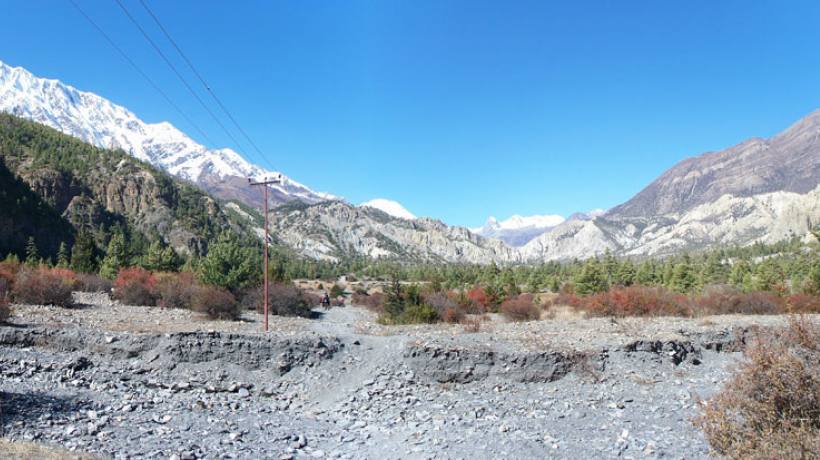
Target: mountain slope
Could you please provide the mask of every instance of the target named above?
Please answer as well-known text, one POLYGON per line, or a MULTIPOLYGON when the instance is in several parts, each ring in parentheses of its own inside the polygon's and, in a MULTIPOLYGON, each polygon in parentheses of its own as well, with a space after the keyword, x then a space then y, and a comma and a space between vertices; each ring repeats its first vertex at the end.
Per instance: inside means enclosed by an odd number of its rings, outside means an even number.
MULTIPOLYGON (((100 149, 45 126, 6 114, 0 114, 0 155, 3 196, 7 197, 0 213, 0 221, 11 222, 3 228, 17 228, 22 235, 34 235, 44 254, 53 253, 61 241, 71 242, 77 230, 84 229, 96 234, 98 244, 103 245, 112 227, 119 227, 135 233, 149 241, 159 237, 183 254, 204 254, 208 244, 220 231, 231 228, 249 235, 243 224, 233 222, 215 200, 193 186, 170 177, 167 173, 122 152, 100 149), (16 203, 22 198, 35 208, 28 210, 5 206, 16 203)), ((0 238, 0 252, 19 251, 19 238, 0 238)))
POLYGON ((571 220, 534 239, 520 250, 522 259, 530 261, 590 257, 609 250, 617 254, 636 256, 655 256, 702 249, 717 245, 746 244, 756 241, 773 242, 794 236, 804 236, 813 224, 820 223, 820 111, 816 111, 770 139, 752 139, 722 151, 709 153, 684 160, 668 170, 629 201, 592 220, 580 221, 571 220))
MULTIPOLYGON (((130 111, 95 94, 78 90, 57 80, 39 78, 22 68, 10 66, 0 62, 0 110, 41 123, 102 148, 121 149, 137 158, 161 168, 176 176, 194 182, 222 199, 237 199, 254 204, 261 204, 260 192, 248 190, 247 178, 260 179, 267 177, 275 177, 278 173, 265 170, 248 162, 231 149, 209 149, 197 143, 167 122, 152 124, 143 122, 130 111)), ((283 176, 283 185, 272 185, 272 199, 276 202, 299 200, 312 203, 335 197, 316 192, 297 182, 283 176)))
POLYGON ((681 213, 690 210, 697 206, 713 202, 726 194, 738 197, 746 197, 769 192, 782 191, 804 194, 814 189, 820 178, 820 109, 800 120, 781 133, 769 139, 753 138, 723 151, 708 153, 682 161, 665 172, 629 201, 612 209, 607 216, 624 218, 681 213))
POLYGON ((465 228, 448 226, 439 221, 427 218, 419 218, 412 220, 394 217, 380 210, 369 207, 356 207, 338 200, 310 205, 294 203, 284 205, 275 209, 272 221, 273 233, 279 241, 310 257, 331 261, 356 256, 366 256, 374 258, 386 258, 417 262, 488 263, 496 261, 511 261, 515 259, 515 251, 497 240, 489 240, 473 234, 465 228))

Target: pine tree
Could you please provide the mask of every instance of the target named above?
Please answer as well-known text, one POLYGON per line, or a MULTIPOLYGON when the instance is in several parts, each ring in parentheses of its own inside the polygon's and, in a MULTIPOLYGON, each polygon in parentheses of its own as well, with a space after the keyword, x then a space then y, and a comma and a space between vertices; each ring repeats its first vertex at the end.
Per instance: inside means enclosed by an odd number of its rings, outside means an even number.
POLYGON ((97 271, 97 263, 95 258, 95 254, 96 247, 92 235, 86 231, 81 231, 77 237, 71 251, 71 267, 76 271, 86 273, 92 273, 97 271))
POLYGON ((69 268, 69 252, 67 246, 65 242, 61 242, 59 248, 57 258, 57 267, 64 268, 69 268))
POLYGON ((216 242, 211 245, 206 256, 200 260, 198 270, 200 280, 204 283, 219 286, 235 292, 256 283, 260 280, 259 261, 259 256, 252 247, 243 246, 234 234, 226 231, 219 235, 216 242))
POLYGON ((642 262, 638 269, 635 276, 635 283, 646 286, 652 285, 656 283, 655 269, 654 264, 649 260, 642 262))
POLYGON ((127 266, 129 261, 128 248, 124 234, 119 232, 113 234, 109 242, 107 252, 101 263, 100 272, 100 276, 110 279, 116 278, 120 268, 127 266))
POLYGON ((179 268, 180 264, 179 258, 174 250, 170 246, 164 245, 161 240, 157 240, 150 244, 146 254, 143 258, 142 268, 153 271, 175 271, 179 268))
POLYGON ((696 288, 697 280, 693 269, 688 259, 684 259, 683 261, 675 265, 670 283, 670 287, 675 291, 681 293, 690 293, 696 288))
POLYGON ((34 237, 29 237, 27 242, 26 249, 26 257, 25 264, 29 266, 37 266, 41 261, 36 243, 34 237))
POLYGON ((729 277, 729 283, 735 286, 742 288, 743 286, 745 277, 751 273, 751 269, 747 261, 743 260, 737 260, 733 265, 729 277))
POLYGON ((631 260, 628 259, 621 263, 616 273, 615 279, 617 284, 623 286, 631 286, 635 282, 636 272, 634 265, 631 260))
POLYGON ((584 265, 580 273, 575 281, 575 291, 581 295, 587 295, 605 291, 609 289, 609 285, 606 274, 600 262, 596 259, 589 259, 584 265))

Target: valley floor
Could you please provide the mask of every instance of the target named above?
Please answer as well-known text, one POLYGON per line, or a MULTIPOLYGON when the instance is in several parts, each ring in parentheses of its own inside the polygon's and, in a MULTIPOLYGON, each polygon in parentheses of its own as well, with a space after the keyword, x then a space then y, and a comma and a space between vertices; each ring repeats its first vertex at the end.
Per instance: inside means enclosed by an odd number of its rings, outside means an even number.
POLYGON ((709 450, 701 434, 690 423, 701 398, 708 398, 727 378, 743 344, 756 328, 785 324, 782 317, 727 316, 692 319, 663 318, 618 320, 569 318, 516 324, 506 324, 495 318, 472 333, 460 325, 386 327, 378 325, 372 313, 354 306, 321 311, 318 319, 272 317, 272 333, 261 334, 258 314, 248 313, 243 322, 208 322, 187 311, 115 305, 103 294, 77 294, 84 307, 70 310, 39 306, 16 305, 12 325, 0 326, 0 421, 6 440, 34 442, 114 458, 590 458, 706 458, 709 450))

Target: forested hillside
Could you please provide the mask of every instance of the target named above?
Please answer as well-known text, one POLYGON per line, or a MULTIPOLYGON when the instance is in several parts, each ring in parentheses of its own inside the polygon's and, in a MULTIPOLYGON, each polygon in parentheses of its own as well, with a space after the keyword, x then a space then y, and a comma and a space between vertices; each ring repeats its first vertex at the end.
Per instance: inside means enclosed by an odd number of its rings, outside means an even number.
POLYGON ((56 257, 61 242, 71 246, 80 233, 92 236, 96 246, 102 250, 108 245, 113 234, 123 234, 133 252, 144 251, 152 241, 168 245, 181 255, 201 255, 207 251, 208 242, 223 230, 232 229, 238 233, 247 234, 239 222, 233 222, 216 201, 193 186, 172 178, 165 173, 120 151, 100 149, 47 127, 6 114, 0 114, 0 178, 2 182, 0 214, 3 229, 0 233, 0 253, 23 253, 28 239, 32 236, 43 258, 56 257))

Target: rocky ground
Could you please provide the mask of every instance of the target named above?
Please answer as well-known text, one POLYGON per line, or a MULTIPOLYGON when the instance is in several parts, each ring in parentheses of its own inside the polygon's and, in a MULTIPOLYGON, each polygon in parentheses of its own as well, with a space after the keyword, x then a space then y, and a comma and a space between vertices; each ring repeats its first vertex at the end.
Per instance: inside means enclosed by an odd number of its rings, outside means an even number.
POLYGON ((377 326, 371 313, 357 307, 333 308, 317 319, 273 318, 271 333, 261 333, 258 315, 249 312, 243 322, 210 322, 186 311, 116 305, 103 294, 77 294, 84 307, 73 309, 17 305, 12 325, 0 326, 0 421, 5 439, 40 443, 112 458, 472 458, 707 458, 708 446, 690 421, 701 398, 708 398, 727 378, 743 344, 756 328, 783 325, 784 317, 729 316, 694 319, 558 319, 510 325, 493 318, 474 333, 460 325, 391 327, 377 326))

